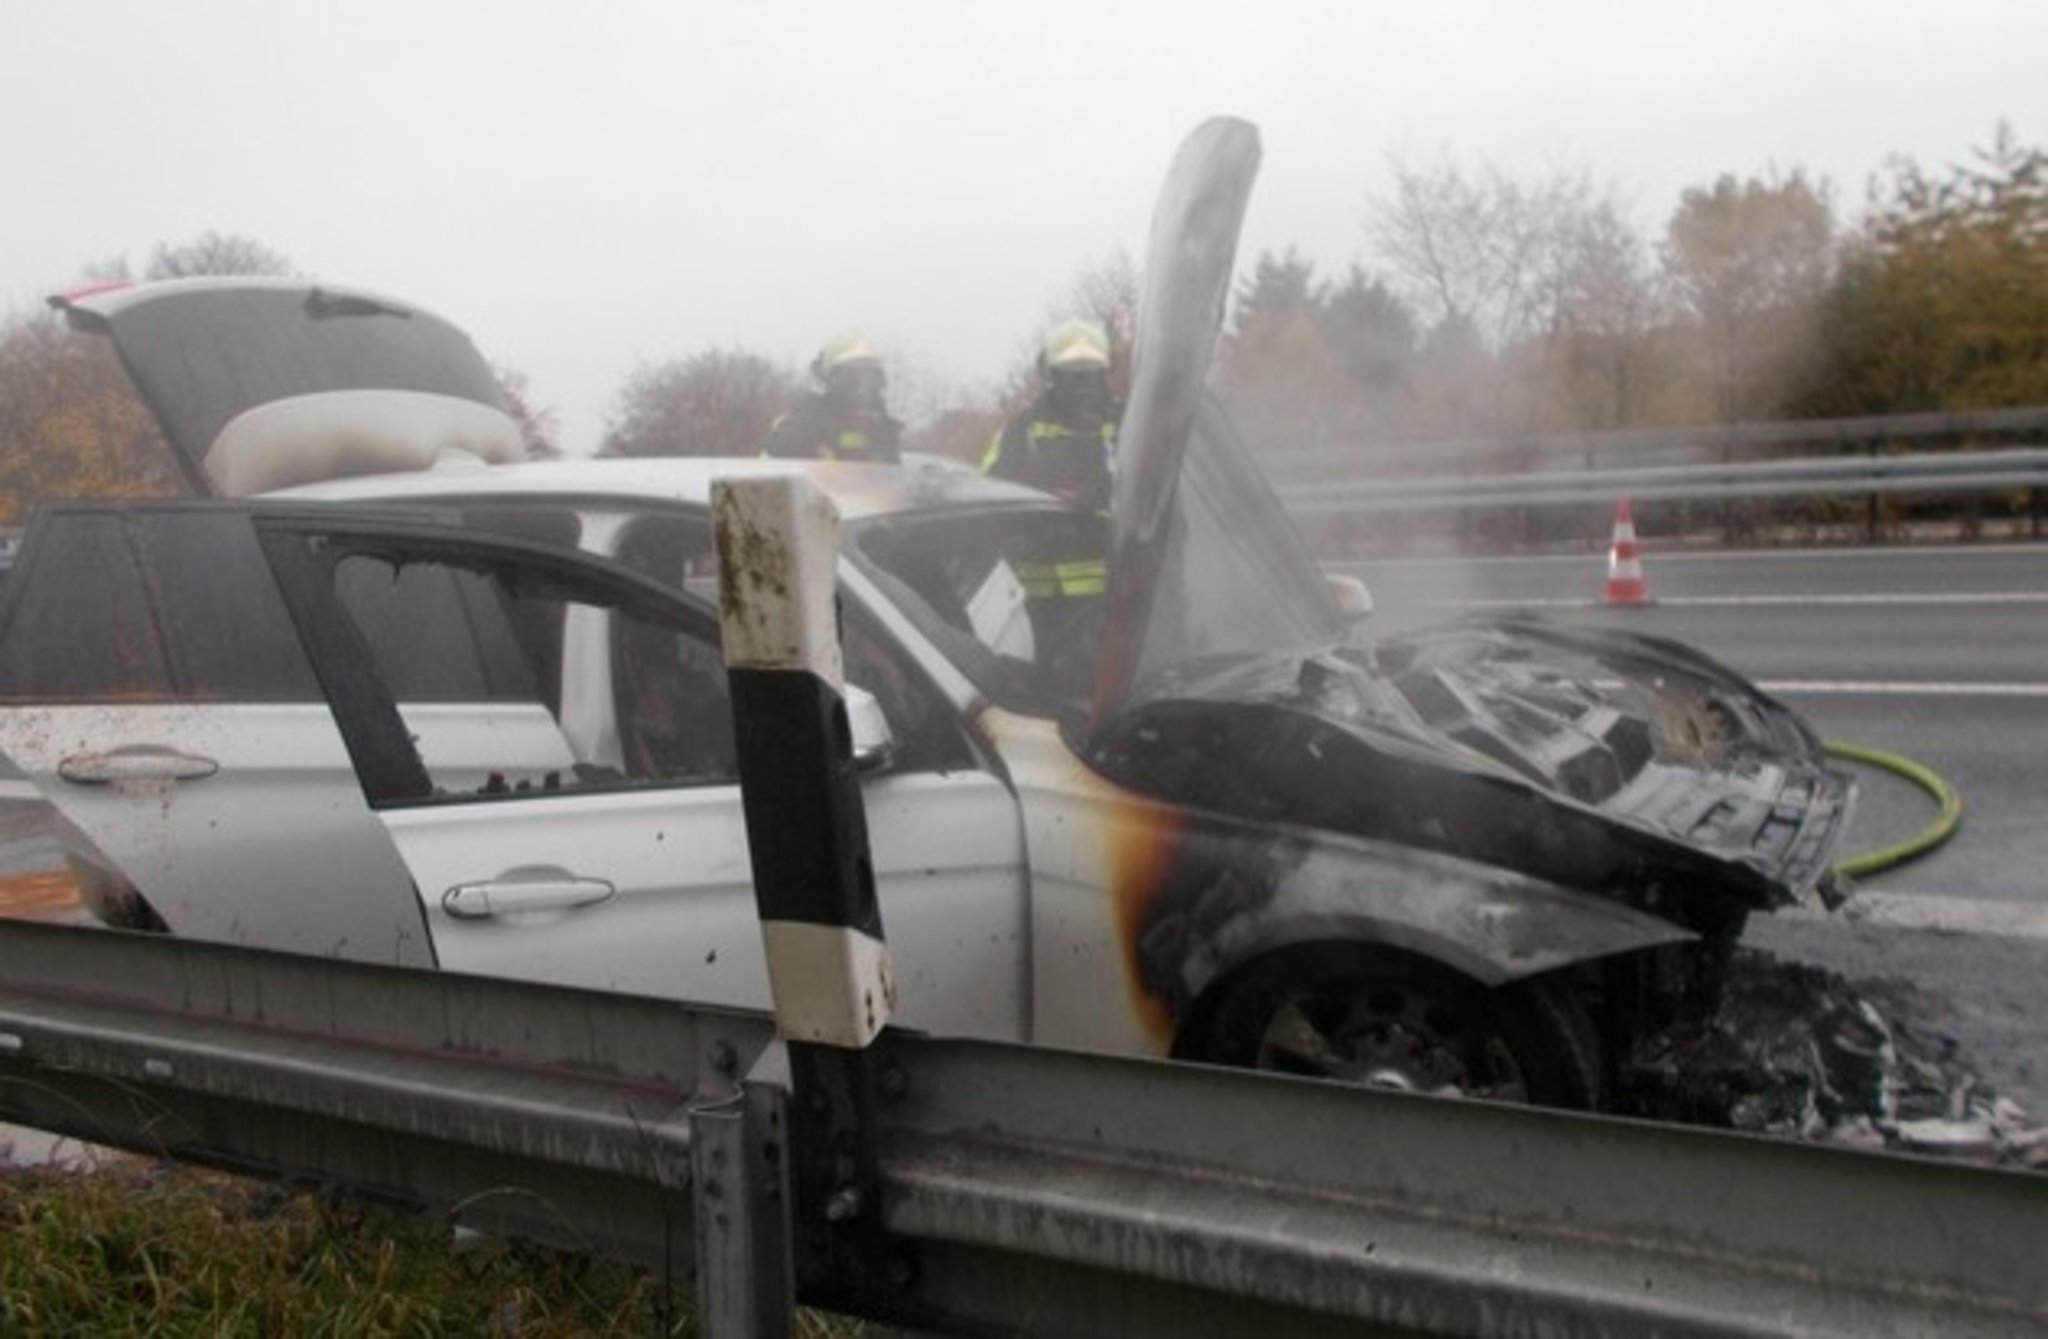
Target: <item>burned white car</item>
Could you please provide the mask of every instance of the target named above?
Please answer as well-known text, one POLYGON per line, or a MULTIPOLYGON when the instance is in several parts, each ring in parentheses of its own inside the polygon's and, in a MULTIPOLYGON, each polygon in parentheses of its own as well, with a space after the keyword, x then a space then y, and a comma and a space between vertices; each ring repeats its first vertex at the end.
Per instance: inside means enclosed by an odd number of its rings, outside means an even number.
POLYGON ((100 291, 63 302, 76 326, 111 339, 208 502, 50 506, 35 519, 0 609, 0 749, 49 796, 88 905, 111 924, 285 949, 755 1007, 768 1005, 718 635, 709 492, 720 476, 805 470, 840 507, 846 679, 869 709, 855 740, 902 1025, 937 1033, 1250 1065, 1412 1089, 1599 1107, 1631 1050, 1653 1029, 1712 1010, 1726 956, 1751 913, 1820 899, 1850 793, 1801 721, 1728 668, 1662 640, 1501 619, 1382 639, 1346 614, 1220 414, 1201 401, 1202 328, 1148 295, 1114 523, 958 469, 689 460, 525 462, 486 365, 456 327, 390 298, 292 281, 189 280, 100 291), (1088 555, 1109 560, 1108 585, 1049 586, 1033 575, 1088 555))

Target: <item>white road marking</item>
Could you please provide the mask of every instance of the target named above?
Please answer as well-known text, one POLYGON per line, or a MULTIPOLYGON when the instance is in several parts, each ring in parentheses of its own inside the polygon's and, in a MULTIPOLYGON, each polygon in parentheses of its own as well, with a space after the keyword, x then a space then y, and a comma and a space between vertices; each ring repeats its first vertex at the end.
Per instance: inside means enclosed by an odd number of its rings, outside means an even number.
MULTIPOLYGON (((1652 541, 1642 546, 1643 558, 1660 563, 1772 562, 1820 560, 1831 561, 1895 560, 1904 555, 1914 559, 2021 555, 2033 558, 2042 557, 2042 548, 2030 543, 1896 547, 1798 548, 1744 550, 1661 550, 1652 541)), ((1537 555, 1455 555, 1401 559, 1355 559, 1331 564, 1344 570, 1368 573, 1374 569, 1506 565, 1522 568, 1534 565, 1597 565, 1604 562, 1607 547, 1603 531, 1601 547, 1580 553, 1537 555)))
POLYGON ((1757 685, 1768 692, 1782 694, 1897 696, 2048 698, 2048 684, 2011 682, 1941 682, 1822 680, 1759 680, 1757 685))
POLYGON ((2048 906, 2034 903, 1904 892, 1890 892, 1858 889, 1840 912, 1832 913, 1801 908, 1775 913, 1788 919, 1811 920, 1845 919, 1857 923, 1911 930, 2048 940, 2048 906))
POLYGON ((1771 561, 1789 557, 1799 560, 1817 559, 1851 561, 1892 559, 1906 554, 1913 558, 1998 556, 2021 555, 2033 558, 2042 557, 2042 549, 2032 542, 1959 543, 1900 546, 1791 547, 1771 549, 1716 550, 1711 549, 1663 550, 1654 548, 1654 538, 1646 553, 1654 553, 1660 560, 1702 562, 1733 560, 1771 561))
POLYGON ((1748 606, 1875 606, 1920 604, 1982 606, 2048 604, 2048 592, 1961 592, 1957 593, 1913 592, 1852 594, 1739 595, 1675 597, 1661 602, 1681 607, 1748 606))
MULTIPOLYGON (((1947 606, 2015 606, 2048 604, 2048 592, 1915 592, 1840 594, 1819 593, 1657 597, 1651 607, 1874 607, 1924 605, 1947 606)), ((1567 597, 1456 599, 1423 602, 1428 606, 1481 609, 1590 608, 1604 603, 1596 597, 1567 597)))
POLYGON ((16 801, 39 802, 44 799, 42 792, 31 782, 25 779, 0 779, 0 801, 16 801))
POLYGON ((1904 590, 1899 592, 1861 596, 1676 596, 1670 600, 1659 600, 1659 604, 1674 604, 1680 608, 1688 606, 1798 606, 1805 604, 1840 604, 1845 607, 1863 604, 2048 604, 2048 593, 2043 590, 1969 590, 1965 592, 1934 592, 1930 590, 1904 590))

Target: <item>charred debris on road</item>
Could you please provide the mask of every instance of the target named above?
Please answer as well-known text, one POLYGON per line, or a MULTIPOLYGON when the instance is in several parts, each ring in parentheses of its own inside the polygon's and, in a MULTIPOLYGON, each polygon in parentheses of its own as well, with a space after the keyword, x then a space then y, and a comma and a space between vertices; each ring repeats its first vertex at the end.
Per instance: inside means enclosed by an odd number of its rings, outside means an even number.
POLYGON ((1858 983, 1825 968, 1780 959, 1760 949, 1741 948, 1731 963, 1721 1007, 1709 1023, 1671 1028, 1640 1048, 1624 1076, 1622 1110, 1645 1118, 2043 1171, 2048 1169, 2048 1126, 1986 1083, 1956 1040, 1909 1017, 1910 993, 1879 982, 1858 983))

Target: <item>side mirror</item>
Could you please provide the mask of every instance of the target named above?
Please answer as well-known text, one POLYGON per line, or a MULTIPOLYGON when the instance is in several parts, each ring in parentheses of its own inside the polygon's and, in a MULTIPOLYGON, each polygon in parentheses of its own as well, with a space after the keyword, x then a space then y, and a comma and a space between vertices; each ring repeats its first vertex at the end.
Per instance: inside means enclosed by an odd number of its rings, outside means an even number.
POLYGON ((893 760, 895 745, 892 729, 878 700, 872 693, 856 685, 845 684, 843 696, 850 726, 852 755, 857 769, 864 772, 884 769, 893 760))
POLYGON ((1349 619, 1363 618, 1374 612, 1375 604, 1370 589, 1362 579, 1351 575, 1325 572, 1325 579, 1339 612, 1349 619))

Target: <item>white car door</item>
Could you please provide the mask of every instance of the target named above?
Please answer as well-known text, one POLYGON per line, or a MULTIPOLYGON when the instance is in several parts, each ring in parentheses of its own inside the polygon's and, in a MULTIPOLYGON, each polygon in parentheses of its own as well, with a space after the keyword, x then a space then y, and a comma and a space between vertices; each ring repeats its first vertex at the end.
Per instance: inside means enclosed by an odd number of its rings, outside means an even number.
MULTIPOLYGON (((435 956, 446 969, 765 1009, 768 996, 715 615, 704 601, 586 558, 470 535, 465 546, 412 548, 380 536, 353 552, 326 539, 321 577, 285 583, 305 611, 300 620, 369 798, 415 883, 435 956), (491 597, 472 600, 460 636, 495 646, 505 676, 533 688, 501 761, 477 750, 489 735, 465 735, 463 748, 439 758, 402 709, 387 637, 333 635, 328 623, 362 619, 317 586, 375 583, 366 573, 402 570, 415 582, 439 567, 491 597), (544 729, 554 750, 534 743, 544 729)), ((866 780, 864 796, 884 923, 896 966, 901 1024, 952 1035, 1021 1038, 1027 1015, 1023 860, 1017 808, 1006 785, 960 750, 921 744, 866 780)), ((479 713, 487 704, 444 704, 443 711, 479 713)))
POLYGON ((39 518, 9 583, 4 628, 0 628, 0 749, 56 809, 56 828, 87 906, 114 924, 167 929, 182 936, 405 965, 427 965, 432 958, 412 882, 362 795, 341 736, 244 514, 200 508, 79 504, 49 509, 39 518))

